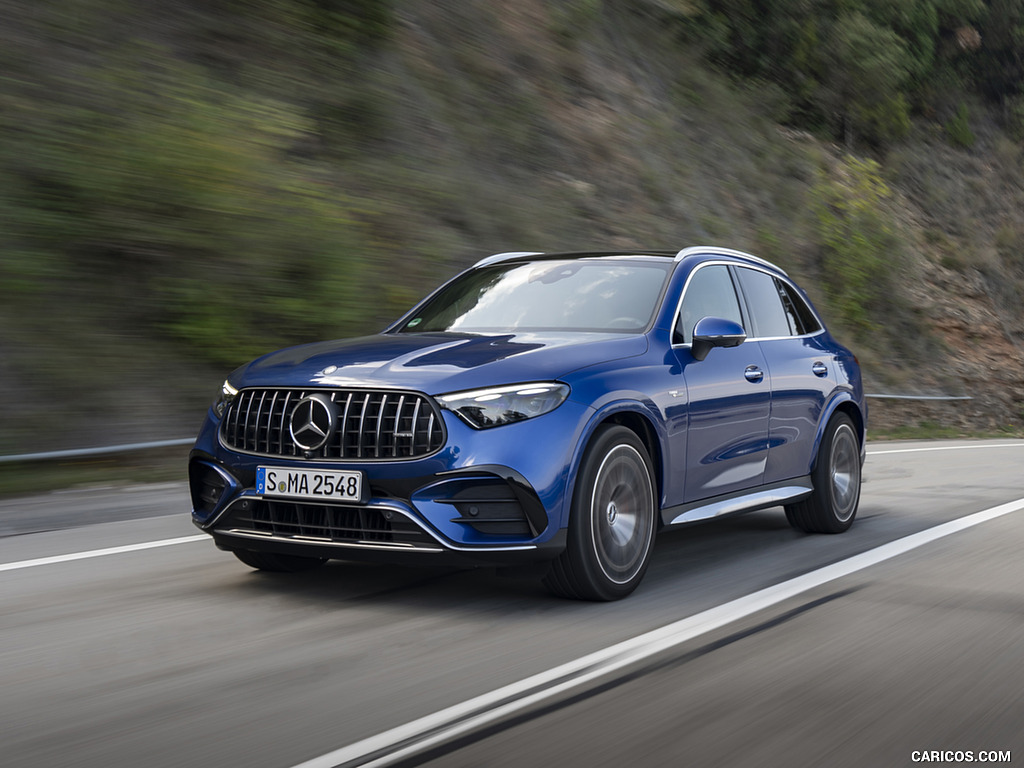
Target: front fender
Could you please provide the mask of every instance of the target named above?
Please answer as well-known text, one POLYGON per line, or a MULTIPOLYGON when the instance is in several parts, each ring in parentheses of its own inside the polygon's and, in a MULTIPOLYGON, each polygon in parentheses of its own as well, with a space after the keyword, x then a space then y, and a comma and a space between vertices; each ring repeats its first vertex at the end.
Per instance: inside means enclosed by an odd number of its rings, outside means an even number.
POLYGON ((662 481, 667 471, 667 456, 662 448, 666 443, 666 428, 653 401, 619 399, 604 404, 592 414, 582 431, 573 452, 563 496, 566 500, 563 510, 560 528, 568 526, 572 503, 572 496, 586 449, 598 428, 605 423, 624 416, 634 419, 642 419, 650 429, 654 437, 654 443, 651 458, 654 465, 659 494, 659 498, 662 493, 662 481))

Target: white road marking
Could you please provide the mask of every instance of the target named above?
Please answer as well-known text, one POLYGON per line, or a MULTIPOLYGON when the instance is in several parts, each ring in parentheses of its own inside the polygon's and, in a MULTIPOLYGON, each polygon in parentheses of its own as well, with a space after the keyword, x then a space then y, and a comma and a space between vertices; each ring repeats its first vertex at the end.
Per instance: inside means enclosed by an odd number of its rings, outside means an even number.
POLYGON ((383 767, 463 735, 703 635, 830 582, 878 564, 945 537, 999 517, 1024 510, 1023 498, 936 526, 718 606, 443 710, 299 764, 293 768, 336 768, 343 766, 383 767))
POLYGON ((1017 448, 1024 447, 1024 440, 1013 443, 987 444, 976 444, 952 446, 942 446, 883 450, 873 451, 869 450, 866 455, 870 456, 911 453, 945 451, 962 450, 976 450, 1010 448, 1017 448))
POLYGON ((210 536, 203 534, 191 536, 161 540, 88 551, 67 554, 8 563, 0 563, 0 572, 9 571, 86 559, 163 547, 203 540, 210 540, 210 536))

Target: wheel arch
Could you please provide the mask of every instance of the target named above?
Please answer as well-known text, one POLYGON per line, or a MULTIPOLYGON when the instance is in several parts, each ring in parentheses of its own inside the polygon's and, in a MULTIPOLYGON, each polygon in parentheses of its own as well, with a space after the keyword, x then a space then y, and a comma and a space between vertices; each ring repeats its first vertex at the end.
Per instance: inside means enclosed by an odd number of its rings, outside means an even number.
MULTIPOLYGON (((600 428, 608 424, 623 426, 634 433, 647 451, 654 475, 658 506, 664 492, 664 475, 665 471, 661 432, 656 421, 643 407, 643 403, 632 401, 614 403, 595 414, 584 431, 575 450, 569 474, 566 479, 566 499, 571 500, 577 481, 585 453, 600 428)), ((571 504, 567 502, 561 527, 567 527, 571 504)))
POLYGON ((655 485, 659 499, 663 491, 663 461, 661 444, 654 426, 646 416, 634 411, 622 411, 611 415, 600 423, 602 424, 616 424, 627 428, 636 434, 646 449, 651 462, 655 477, 655 485))
POLYGON ((844 392, 832 400, 823 412, 818 425, 811 456, 809 471, 813 472, 817 464, 819 450, 827 427, 836 414, 846 415, 853 423, 861 452, 861 458, 863 462, 866 439, 866 418, 862 409, 849 393, 844 392))
POLYGON ((592 420, 584 438, 580 439, 572 486, 573 497, 569 506, 566 549, 555 558, 543 580, 546 587, 556 595, 573 599, 604 601, 620 599, 636 589, 648 567, 659 527, 656 470, 651 459, 643 455, 657 427, 645 424, 633 409, 626 408, 592 420), (624 522, 618 527, 619 512, 624 522), (605 472, 610 461, 613 468, 605 472))

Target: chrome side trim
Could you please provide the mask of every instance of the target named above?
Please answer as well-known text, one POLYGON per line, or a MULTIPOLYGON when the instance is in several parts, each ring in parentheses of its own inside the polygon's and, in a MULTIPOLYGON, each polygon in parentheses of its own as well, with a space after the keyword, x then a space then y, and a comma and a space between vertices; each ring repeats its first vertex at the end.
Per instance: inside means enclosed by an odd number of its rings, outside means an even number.
MULTIPOLYGON (((745 339, 744 344, 750 342, 760 342, 784 340, 803 339, 809 339, 823 334, 827 331, 823 327, 821 330, 808 334, 796 336, 762 337, 749 337, 745 339)), ((693 343, 675 343, 671 345, 672 349, 690 349, 693 343)), ((946 399, 958 399, 956 398, 943 398, 946 399)), ((920 398, 911 398, 915 400, 920 398)))
MULTIPOLYGON (((680 295, 673 316, 672 325, 673 333, 681 311, 682 304, 694 276, 700 269, 710 266, 724 266, 743 267, 765 272, 773 277, 781 277, 768 270, 760 269, 752 265, 737 264, 735 261, 715 261, 702 262, 688 275, 680 295)), ((807 307, 818 322, 819 330, 810 333, 795 336, 775 337, 761 337, 749 336, 744 343, 788 339, 799 339, 812 338, 826 333, 826 327, 817 311, 809 302, 805 301, 807 307)), ((737 251, 732 251, 731 254, 750 258, 764 263, 780 273, 783 281, 800 293, 799 289, 792 281, 785 272, 766 261, 737 251)), ((702 248, 686 249, 678 254, 676 260, 688 255, 687 251, 712 255, 727 255, 728 249, 702 248)), ((670 343, 673 349, 688 349, 692 347, 692 343, 670 343)), ((745 303, 736 285, 738 299, 743 307, 745 303)))
POLYGON ((798 500, 809 495, 813 491, 811 487, 793 485, 772 489, 759 491, 731 499, 727 499, 696 507, 677 515, 666 525, 673 525, 707 519, 735 513, 769 507, 798 500))

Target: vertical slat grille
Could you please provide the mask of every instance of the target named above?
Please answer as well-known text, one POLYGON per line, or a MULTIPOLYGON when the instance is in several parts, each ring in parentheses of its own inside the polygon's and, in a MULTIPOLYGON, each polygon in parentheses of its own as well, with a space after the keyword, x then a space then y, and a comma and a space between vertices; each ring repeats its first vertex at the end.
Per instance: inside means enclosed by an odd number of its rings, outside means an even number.
POLYGON ((224 443, 235 450, 267 456, 306 457, 308 453, 295 445, 290 429, 291 413, 300 400, 316 392, 329 397, 335 407, 335 431, 324 446, 307 457, 328 460, 383 460, 421 457, 435 452, 443 446, 445 439, 443 424, 436 411, 436 406, 426 397, 417 393, 368 390, 301 390, 247 389, 241 391, 230 407, 222 423, 221 435, 224 443))

